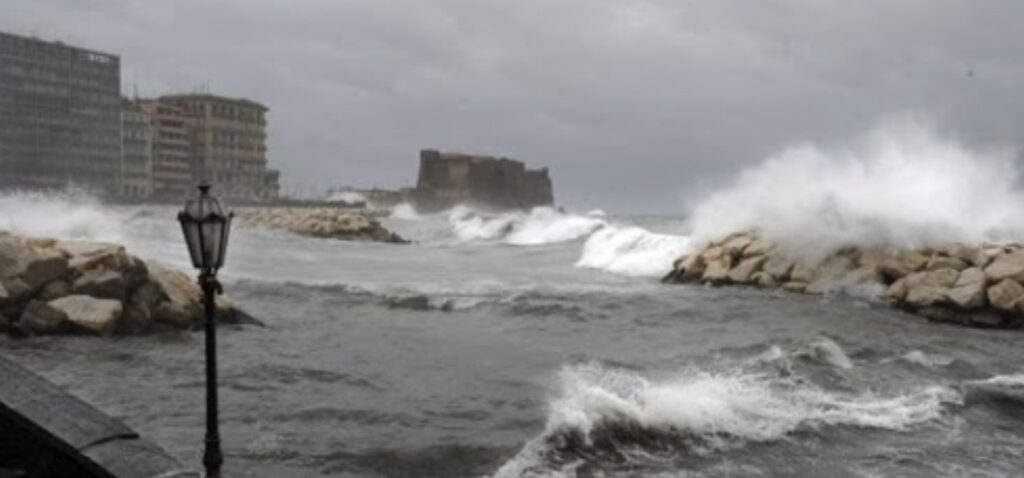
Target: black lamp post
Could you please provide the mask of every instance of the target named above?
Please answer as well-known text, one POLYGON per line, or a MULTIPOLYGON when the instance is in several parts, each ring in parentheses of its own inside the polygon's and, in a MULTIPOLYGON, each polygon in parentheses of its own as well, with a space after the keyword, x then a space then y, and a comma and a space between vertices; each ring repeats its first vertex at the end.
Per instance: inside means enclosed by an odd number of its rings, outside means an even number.
POLYGON ((225 214, 218 199, 209 194, 210 185, 204 183, 198 186, 200 196, 188 200, 178 216, 193 265, 200 271, 198 281, 204 294, 207 412, 207 426, 203 459, 207 477, 220 477, 220 469, 223 461, 218 428, 218 412, 215 315, 215 295, 223 292, 220 284, 216 278, 217 271, 224 263, 231 221, 233 213, 225 214))

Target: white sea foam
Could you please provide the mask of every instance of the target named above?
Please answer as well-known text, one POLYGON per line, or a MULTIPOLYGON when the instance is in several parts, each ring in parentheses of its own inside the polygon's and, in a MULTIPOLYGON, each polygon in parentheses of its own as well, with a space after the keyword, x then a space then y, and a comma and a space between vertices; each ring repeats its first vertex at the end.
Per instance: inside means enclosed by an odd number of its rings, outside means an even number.
POLYGON ((913 350, 899 357, 901 360, 928 368, 943 367, 948 366, 953 363, 953 358, 935 354, 927 354, 919 350, 913 350))
POLYGON ((389 218, 393 219, 406 220, 418 220, 422 218, 417 212, 413 205, 406 203, 401 203, 392 208, 389 218))
POLYGON ((757 166, 742 172, 732 185, 711 195, 692 210, 691 222, 698 240, 707 240, 737 231, 756 229, 789 251, 814 261, 843 246, 884 246, 913 248, 950 241, 976 242, 1024 238, 1024 193, 1017 187, 1019 175, 1010 150, 978 151, 938 136, 918 118, 907 116, 889 120, 848 148, 822 148, 812 143, 788 148, 757 166))
POLYGON ((568 241, 584 237, 607 224, 603 219, 567 213, 544 207, 535 208, 527 213, 519 212, 511 212, 495 214, 482 213, 463 206, 458 206, 449 212, 449 221, 457 238, 462 241, 498 241, 514 245, 537 245, 568 241))
POLYGON ((869 393, 853 394, 826 391, 810 385, 785 383, 760 375, 729 375, 698 372, 687 373, 667 380, 653 381, 629 371, 607 369, 597 365, 590 364, 564 368, 559 375, 560 395, 552 404, 544 436, 528 444, 520 455, 503 466, 494 476, 499 477, 520 476, 521 471, 537 464, 546 445, 544 437, 566 432, 580 433, 588 445, 592 432, 602 427, 617 423, 628 423, 651 429, 705 438, 709 447, 732 446, 747 441, 771 441, 780 439, 798 429, 834 425, 899 430, 941 417, 946 404, 960 403, 960 396, 952 389, 934 386, 892 396, 882 396, 869 393))
POLYGON ((692 248, 691 241, 688 237, 653 233, 638 227, 629 227, 607 226, 591 235, 584 244, 581 255, 576 266, 581 267, 600 269, 623 274, 639 276, 662 276, 671 269, 673 260, 692 248))
POLYGON ((93 198, 81 193, 46 194, 42 193, 9 193, 0 196, 0 229, 30 236, 66 239, 82 239, 120 242, 125 238, 121 227, 122 219, 108 208, 101 205, 93 198))

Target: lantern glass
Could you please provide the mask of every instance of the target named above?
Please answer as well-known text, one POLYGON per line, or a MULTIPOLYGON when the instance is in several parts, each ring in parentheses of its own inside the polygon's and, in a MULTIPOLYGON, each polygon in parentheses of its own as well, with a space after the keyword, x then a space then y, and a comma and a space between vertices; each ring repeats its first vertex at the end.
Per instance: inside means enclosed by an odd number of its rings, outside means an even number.
POLYGON ((204 184, 199 187, 200 195, 187 201, 184 208, 178 215, 193 265, 198 269, 215 270, 223 266, 225 257, 231 214, 225 215, 219 200, 213 196, 209 195, 209 186, 204 184))

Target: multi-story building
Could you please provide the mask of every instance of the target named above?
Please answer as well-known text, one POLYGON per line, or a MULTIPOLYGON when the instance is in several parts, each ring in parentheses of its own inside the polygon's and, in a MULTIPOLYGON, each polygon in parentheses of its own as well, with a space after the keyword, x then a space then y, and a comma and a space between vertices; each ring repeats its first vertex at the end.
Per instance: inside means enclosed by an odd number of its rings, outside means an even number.
POLYGON ((0 33, 0 188, 50 189, 76 187, 103 194, 115 193, 121 158, 120 65, 118 56, 23 36, 0 33))
POLYGON ((158 100, 144 100, 139 103, 148 116, 152 131, 152 173, 151 177, 153 198, 166 200, 170 199, 177 200, 188 196, 194 188, 191 153, 191 144, 185 118, 180 108, 158 100))
POLYGON ((263 105, 249 100, 222 97, 209 94, 184 94, 163 96, 160 102, 180 108, 186 120, 191 144, 192 172, 196 179, 209 181, 222 197, 244 201, 261 201, 276 197, 278 188, 277 183, 279 175, 276 171, 267 169, 266 148, 266 113, 268 109, 263 105))
POLYGON ((152 129, 147 112, 139 102, 125 98, 122 102, 121 116, 122 124, 122 152, 119 179, 119 193, 122 197, 140 199, 148 198, 152 192, 153 187, 152 148, 152 129))

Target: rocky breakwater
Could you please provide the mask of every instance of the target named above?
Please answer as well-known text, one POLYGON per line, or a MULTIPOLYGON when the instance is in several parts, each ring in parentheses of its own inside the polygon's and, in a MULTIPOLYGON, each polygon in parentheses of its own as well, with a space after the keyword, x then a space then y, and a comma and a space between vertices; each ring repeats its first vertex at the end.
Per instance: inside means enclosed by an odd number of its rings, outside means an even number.
POLYGON ((299 207, 273 207, 269 208, 248 208, 237 211, 239 221, 244 225, 286 230, 304 236, 359 241, 368 241, 394 243, 407 243, 401 237, 383 227, 378 220, 368 214, 328 207, 303 208, 299 207))
MULTIPOLYGON (((148 262, 129 254, 123 246, 109 243, 28 238, 0 232, 0 331, 15 335, 82 334, 139 334, 161 330, 186 328, 202 321, 202 294, 194 280, 185 273, 155 262, 148 262)), ((217 297, 218 319, 228 321, 244 321, 250 318, 223 297, 217 297)))
POLYGON ((850 291, 882 298, 896 306, 936 321, 983 327, 1019 327, 1024 325, 1024 247, 1020 244, 989 244, 978 246, 952 244, 915 250, 898 250, 878 248, 843 248, 814 263, 795 259, 771 242, 753 233, 735 233, 675 260, 673 270, 662 280, 674 283, 703 283, 717 286, 733 284, 772 289, 780 288, 793 293, 822 294, 839 291, 850 291))

